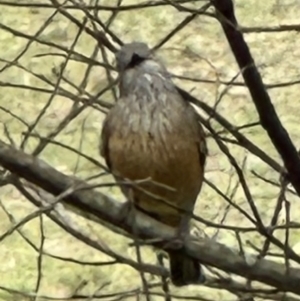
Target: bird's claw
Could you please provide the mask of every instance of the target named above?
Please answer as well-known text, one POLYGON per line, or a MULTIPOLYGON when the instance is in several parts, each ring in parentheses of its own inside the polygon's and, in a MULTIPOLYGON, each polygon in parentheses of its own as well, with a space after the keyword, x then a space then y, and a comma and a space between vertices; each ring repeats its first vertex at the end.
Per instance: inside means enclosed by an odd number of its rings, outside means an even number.
POLYGON ((179 232, 175 237, 171 239, 166 243, 165 248, 168 249, 178 250, 183 248, 184 244, 184 239, 183 234, 182 236, 179 232))
POLYGON ((129 220, 133 220, 132 217, 132 216, 134 213, 134 206, 131 201, 126 201, 123 205, 122 203, 121 214, 120 219, 122 223, 127 221, 129 220))

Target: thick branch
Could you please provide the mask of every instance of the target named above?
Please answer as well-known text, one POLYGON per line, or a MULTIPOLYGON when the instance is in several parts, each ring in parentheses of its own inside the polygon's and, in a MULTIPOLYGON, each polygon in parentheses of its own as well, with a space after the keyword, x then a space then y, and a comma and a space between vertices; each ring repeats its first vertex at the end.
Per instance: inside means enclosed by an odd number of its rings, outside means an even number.
MULTIPOLYGON (((67 176, 53 168, 41 160, 26 154, 1 141, 0 142, 0 164, 5 168, 19 176, 39 186, 43 189, 55 195, 62 193, 74 185, 79 186, 85 185, 85 189, 75 189, 70 194, 65 197, 64 202, 69 205, 93 215, 99 219, 132 233, 133 222, 141 238, 149 239, 152 238, 159 238, 163 241, 168 241, 174 236, 174 232, 171 228, 167 227, 139 212, 136 214, 134 219, 125 217, 122 213, 123 205, 101 193, 91 189, 86 189, 88 185, 79 180, 67 176)), ((290 268, 288 276, 286 275, 285 266, 268 260, 262 259, 254 264, 256 258, 248 256, 249 260, 245 261, 237 252, 223 245, 208 239, 188 237, 185 243, 185 252, 200 262, 220 269, 229 272, 274 286, 283 291, 288 291, 300 294, 300 269, 290 268)))
POLYGON ((238 26, 234 11, 232 0, 212 0, 213 3, 217 12, 218 17, 231 48, 231 49, 242 72, 245 82, 249 90, 259 115, 262 126, 267 132, 273 144, 282 158, 285 166, 289 175, 289 179, 297 192, 300 196, 300 162, 297 151, 284 127, 282 125, 276 112, 269 96, 263 84, 262 79, 256 67, 249 49, 238 26))

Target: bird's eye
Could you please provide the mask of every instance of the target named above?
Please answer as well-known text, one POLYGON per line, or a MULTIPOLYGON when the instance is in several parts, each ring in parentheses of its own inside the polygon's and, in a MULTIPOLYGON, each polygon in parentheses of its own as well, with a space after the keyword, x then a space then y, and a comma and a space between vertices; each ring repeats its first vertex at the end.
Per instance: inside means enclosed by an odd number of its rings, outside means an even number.
POLYGON ((132 58, 128 66, 128 68, 133 68, 140 64, 141 63, 146 59, 134 53, 132 56, 132 58))

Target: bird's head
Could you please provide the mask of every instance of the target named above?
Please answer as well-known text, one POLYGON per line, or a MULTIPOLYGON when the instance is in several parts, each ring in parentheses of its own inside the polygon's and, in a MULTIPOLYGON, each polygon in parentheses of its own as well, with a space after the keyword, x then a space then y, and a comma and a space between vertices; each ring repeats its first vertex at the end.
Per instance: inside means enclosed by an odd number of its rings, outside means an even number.
POLYGON ((125 71, 126 70, 133 68, 137 66, 141 63, 147 60, 152 58, 151 51, 148 46, 147 44, 140 42, 131 42, 133 43, 125 44, 116 54, 116 61, 117 71, 121 73, 125 71))
POLYGON ((117 71, 121 74, 128 73, 132 74, 137 72, 134 71, 145 73, 166 73, 166 70, 163 64, 155 56, 151 50, 146 43, 138 42, 133 42, 124 45, 116 54, 116 61, 117 71))
POLYGON ((116 62, 117 70, 120 75, 120 82, 119 87, 121 95, 129 94, 136 90, 144 91, 148 89, 152 81, 152 77, 163 79, 169 78, 169 75, 164 65, 153 53, 146 43, 139 42, 133 42, 125 45, 116 53, 116 62))

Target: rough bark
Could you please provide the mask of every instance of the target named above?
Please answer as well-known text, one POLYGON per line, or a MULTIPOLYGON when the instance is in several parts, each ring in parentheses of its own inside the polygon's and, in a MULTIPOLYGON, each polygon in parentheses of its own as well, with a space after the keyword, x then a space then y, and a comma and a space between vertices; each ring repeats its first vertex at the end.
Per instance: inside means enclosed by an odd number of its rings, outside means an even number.
MULTIPOLYGON (((174 236, 174 232, 170 227, 165 226, 140 212, 137 212, 132 219, 132 215, 124 217, 122 204, 116 201, 102 193, 92 189, 87 189, 89 186, 82 181, 67 176, 53 168, 40 159, 24 153, 1 141, 0 142, 0 165, 16 175, 29 181, 37 185, 48 192, 57 196, 74 185, 74 190, 64 198, 63 203, 92 215, 101 222, 108 223, 115 227, 119 227, 128 232, 132 232, 133 226, 141 238, 148 239, 158 238, 162 242, 155 245, 162 247, 164 241, 170 240, 174 236)), ((236 251, 225 246, 210 239, 197 238, 189 236, 184 243, 184 251, 201 263, 257 281, 276 287, 279 291, 287 291, 300 294, 300 269, 294 268, 290 268, 287 275, 285 265, 263 259, 256 261, 255 257, 246 255, 247 260, 236 251)))

